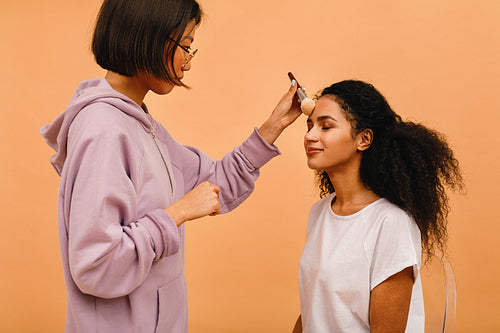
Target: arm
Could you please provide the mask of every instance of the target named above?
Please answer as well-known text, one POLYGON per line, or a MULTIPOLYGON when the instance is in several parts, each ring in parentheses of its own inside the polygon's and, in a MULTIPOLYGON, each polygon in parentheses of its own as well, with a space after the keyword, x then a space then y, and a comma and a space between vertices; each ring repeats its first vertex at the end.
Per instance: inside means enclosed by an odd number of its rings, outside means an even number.
POLYGON ((73 280, 82 292, 104 298, 112 298, 128 295, 148 277, 153 262, 170 255, 177 253, 180 243, 180 235, 174 222, 163 210, 164 206, 138 215, 138 199, 135 186, 130 178, 139 178, 142 153, 134 142, 134 138, 127 130, 129 117, 121 117, 119 111, 101 107, 83 111, 72 124, 68 141, 69 153, 64 166, 65 187, 64 191, 65 221, 67 228, 69 266, 73 280))
POLYGON ((388 333, 405 331, 409 310, 413 284, 413 267, 408 267, 403 270, 393 275, 378 285, 371 291, 369 317, 370 315, 370 331, 374 333, 381 332, 388 333))
MULTIPOLYGON (((218 161, 214 161, 197 148, 179 144, 170 136, 166 130, 162 131, 162 142, 166 143, 173 164, 182 174, 184 185, 184 193, 188 193, 204 182, 215 184, 220 192, 220 208, 213 206, 210 213, 227 212, 235 208, 249 196, 253 190, 255 181, 259 175, 259 169, 272 158, 280 154, 278 148, 271 145, 279 134, 300 115, 297 103, 293 97, 297 87, 291 87, 287 93, 283 96, 270 117, 259 129, 254 131, 248 139, 218 161)), ((169 207, 168 212, 179 223, 188 219, 182 218, 183 213, 178 211, 177 207, 169 207)), ((189 210, 189 205, 193 209, 200 203, 192 200, 189 204, 186 200, 185 211, 189 210)))
POLYGON ((293 329, 292 333, 302 333, 302 325, 301 316, 300 314, 297 320, 293 329))

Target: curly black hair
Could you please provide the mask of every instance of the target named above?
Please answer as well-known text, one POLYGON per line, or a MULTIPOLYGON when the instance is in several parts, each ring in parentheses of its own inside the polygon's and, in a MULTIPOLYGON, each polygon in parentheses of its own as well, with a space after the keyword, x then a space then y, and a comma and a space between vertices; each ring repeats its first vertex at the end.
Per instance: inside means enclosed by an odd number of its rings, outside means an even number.
MULTIPOLYGON (((420 124, 402 121, 401 117, 394 112, 383 95, 370 84, 354 80, 346 80, 334 84, 321 91, 318 97, 330 96, 340 105, 351 125, 354 134, 370 128, 373 132, 373 142, 369 149, 363 152, 360 168, 360 176, 365 186, 379 196, 384 198, 406 211, 415 221, 421 232, 423 252, 429 254, 438 249, 443 255, 446 251, 447 231, 447 216, 450 209, 445 187, 460 191, 463 187, 463 181, 458 162, 443 135, 420 124)), ((316 174, 320 190, 320 198, 336 191, 326 171, 318 170, 316 174)))

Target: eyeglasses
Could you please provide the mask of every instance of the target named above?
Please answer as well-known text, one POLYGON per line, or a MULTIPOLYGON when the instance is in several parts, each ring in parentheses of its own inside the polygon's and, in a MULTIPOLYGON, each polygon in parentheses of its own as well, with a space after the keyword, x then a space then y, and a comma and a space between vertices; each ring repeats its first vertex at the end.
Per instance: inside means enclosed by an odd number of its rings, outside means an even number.
POLYGON ((186 60, 185 65, 189 64, 198 51, 198 49, 196 49, 192 52, 186 47, 182 45, 175 40, 171 38, 169 38, 173 43, 187 53, 187 55, 185 59, 186 60))

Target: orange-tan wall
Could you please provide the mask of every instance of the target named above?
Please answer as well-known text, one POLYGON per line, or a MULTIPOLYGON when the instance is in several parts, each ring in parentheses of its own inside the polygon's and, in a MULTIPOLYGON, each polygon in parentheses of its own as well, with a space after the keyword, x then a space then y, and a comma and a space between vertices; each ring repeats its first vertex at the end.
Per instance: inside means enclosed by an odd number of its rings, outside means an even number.
MULTIPOLYGON (((449 252, 455 269, 458 288, 457 332, 500 332, 499 247, 496 242, 500 228, 497 210, 500 199, 500 136, 497 131, 500 117, 500 2, 496 0, 393 1, 200 0, 207 16, 197 34, 195 44, 200 50, 186 79, 192 90, 178 89, 168 96, 147 95, 146 101, 152 112, 180 142, 199 147, 214 158, 220 158, 264 121, 288 86, 287 71, 292 71, 310 93, 340 79, 355 78, 371 82, 384 93, 393 106, 404 118, 422 122, 444 133, 461 161, 467 185, 467 195, 452 195, 449 252)), ((104 75, 94 63, 89 48, 93 22, 101 1, 24 0, 18 1, 0 0, 0 89, 2 106, 0 112, 0 212, 2 219, 0 234, 0 332, 62 332, 65 315, 65 290, 59 253, 56 223, 56 202, 58 178, 48 161, 52 152, 39 135, 38 130, 64 109, 79 81, 104 75)), ((226 215, 188 222, 186 263, 190 308, 190 332, 289 332, 299 312, 297 268, 304 241, 308 209, 317 198, 311 171, 307 169, 302 146, 306 120, 303 116, 276 141, 283 154, 264 167, 255 192, 239 209, 226 215)))

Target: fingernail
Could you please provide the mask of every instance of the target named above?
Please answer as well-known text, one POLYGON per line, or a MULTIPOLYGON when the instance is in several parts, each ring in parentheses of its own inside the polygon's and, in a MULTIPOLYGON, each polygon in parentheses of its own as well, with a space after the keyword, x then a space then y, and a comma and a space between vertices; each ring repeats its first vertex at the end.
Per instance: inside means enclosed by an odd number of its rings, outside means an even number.
POLYGON ((292 80, 292 87, 295 86, 296 82, 295 80, 292 80))

